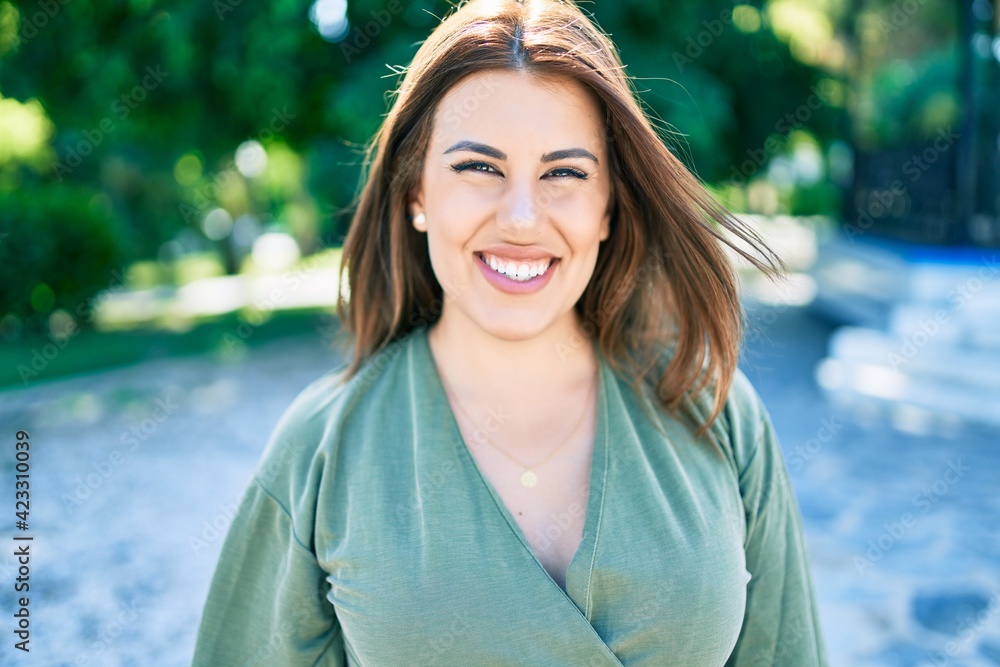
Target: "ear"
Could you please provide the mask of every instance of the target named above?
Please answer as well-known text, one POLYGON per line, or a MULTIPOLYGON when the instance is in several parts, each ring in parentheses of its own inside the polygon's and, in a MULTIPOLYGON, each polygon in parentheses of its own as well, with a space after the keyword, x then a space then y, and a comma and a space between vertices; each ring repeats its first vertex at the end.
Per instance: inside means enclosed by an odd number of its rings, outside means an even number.
POLYGON ((422 215, 424 211, 422 186, 419 184, 410 190, 407 196, 407 214, 411 223, 416 230, 422 232, 426 231, 425 217, 422 215))
POLYGON ((409 191, 407 197, 407 213, 411 218, 419 213, 424 211, 424 202, 422 185, 418 184, 409 191))
POLYGON ((615 203, 613 197, 609 197, 609 202, 601 221, 599 237, 600 241, 606 241, 610 234, 610 224, 615 208, 615 203))

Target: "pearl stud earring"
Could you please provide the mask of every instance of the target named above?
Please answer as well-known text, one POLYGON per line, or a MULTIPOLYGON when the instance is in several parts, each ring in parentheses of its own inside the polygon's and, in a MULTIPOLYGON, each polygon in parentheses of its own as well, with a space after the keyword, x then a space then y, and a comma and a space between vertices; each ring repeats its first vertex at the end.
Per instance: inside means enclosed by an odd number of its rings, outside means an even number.
POLYGON ((415 215, 413 219, 413 223, 415 228, 419 230, 423 230, 426 225, 426 215, 422 212, 415 215))

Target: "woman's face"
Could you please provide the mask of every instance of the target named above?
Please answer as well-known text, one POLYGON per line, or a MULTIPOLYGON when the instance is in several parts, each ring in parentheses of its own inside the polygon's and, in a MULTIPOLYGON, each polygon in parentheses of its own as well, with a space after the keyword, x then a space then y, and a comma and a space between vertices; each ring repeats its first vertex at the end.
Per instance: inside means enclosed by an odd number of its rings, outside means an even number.
POLYGON ((608 238, 611 208, 611 188, 603 122, 598 104, 578 82, 562 78, 538 78, 517 71, 489 71, 467 77, 445 94, 437 109, 419 186, 411 193, 410 214, 424 213, 426 222, 414 221, 416 229, 427 232, 431 266, 445 294, 442 318, 460 317, 495 336, 509 340, 530 338, 554 325, 572 327, 573 308, 592 277, 600 242, 608 238))

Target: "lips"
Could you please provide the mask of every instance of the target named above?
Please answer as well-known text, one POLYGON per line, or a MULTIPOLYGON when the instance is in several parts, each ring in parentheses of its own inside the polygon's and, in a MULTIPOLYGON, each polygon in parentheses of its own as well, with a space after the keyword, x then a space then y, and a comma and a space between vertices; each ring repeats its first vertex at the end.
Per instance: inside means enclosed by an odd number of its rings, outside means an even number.
POLYGON ((545 274, 558 259, 553 257, 535 260, 512 260, 508 258, 487 253, 476 253, 477 257, 492 270, 516 280, 524 280, 545 274))
POLYGON ((542 247, 536 246, 521 246, 502 243, 478 249, 475 253, 480 254, 491 255, 505 262, 529 263, 558 257, 553 253, 542 247))
POLYGON ((561 260, 557 258, 551 258, 547 261, 543 261, 532 268, 525 262, 518 264, 514 262, 504 263, 493 257, 494 266, 487 262, 481 253, 475 253, 479 267, 487 281, 500 291, 514 295, 524 295, 536 292, 544 288, 557 270, 561 260))

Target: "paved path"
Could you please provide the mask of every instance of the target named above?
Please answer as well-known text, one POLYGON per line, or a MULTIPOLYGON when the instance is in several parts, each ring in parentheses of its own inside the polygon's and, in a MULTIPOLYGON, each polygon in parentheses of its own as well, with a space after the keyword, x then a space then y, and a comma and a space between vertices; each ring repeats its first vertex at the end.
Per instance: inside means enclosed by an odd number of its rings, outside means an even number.
MULTIPOLYGON (((3 603, 0 664, 181 667, 189 664, 201 606, 232 508, 248 479, 270 431, 295 394, 337 362, 316 334, 307 334, 254 347, 239 364, 209 355, 152 361, 137 366, 0 393, 0 423, 9 442, 18 427, 30 430, 32 445, 31 655, 12 650, 9 613, 15 566, 8 548, 0 556, 0 587, 3 603)), ((863 430, 822 399, 811 376, 824 351, 827 330, 795 309, 763 312, 760 340, 748 349, 744 367, 772 413, 801 505, 826 634, 837 667, 946 665, 968 667, 1000 664, 1000 481, 1000 438, 997 433, 965 433, 953 438, 902 437, 879 422, 863 430)), ((12 457, 5 453, 0 461, 3 488, 10 489, 12 457)), ((13 529, 7 511, 0 526, 5 542, 13 529)))
POLYGON ((771 412, 802 511, 832 664, 838 667, 868 666, 909 667, 931 666, 974 667, 1000 664, 1000 433, 968 429, 945 436, 918 437, 900 434, 878 417, 863 426, 849 414, 825 402, 814 380, 813 370, 824 355, 829 329, 798 310, 765 307, 749 311, 759 336, 746 350, 744 367, 771 412))

